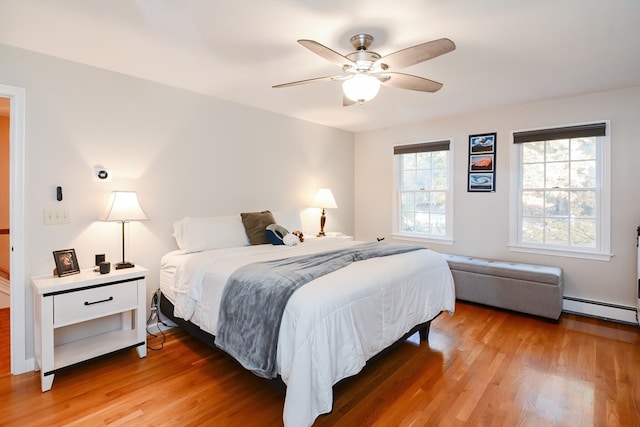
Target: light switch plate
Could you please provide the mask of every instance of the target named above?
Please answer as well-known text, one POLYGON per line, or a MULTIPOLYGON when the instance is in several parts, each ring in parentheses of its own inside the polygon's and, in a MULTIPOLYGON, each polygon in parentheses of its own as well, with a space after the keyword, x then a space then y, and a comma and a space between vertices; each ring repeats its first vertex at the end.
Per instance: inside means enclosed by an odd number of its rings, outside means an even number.
POLYGON ((66 224, 70 223, 70 213, 69 209, 46 209, 44 212, 44 224, 47 225, 62 224, 66 224))

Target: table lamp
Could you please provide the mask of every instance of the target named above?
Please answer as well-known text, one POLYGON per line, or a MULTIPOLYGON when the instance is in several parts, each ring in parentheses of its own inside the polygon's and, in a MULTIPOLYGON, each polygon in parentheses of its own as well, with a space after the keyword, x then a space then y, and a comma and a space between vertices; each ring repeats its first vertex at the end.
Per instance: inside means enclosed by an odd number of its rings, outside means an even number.
POLYGON ((98 219, 104 221, 112 221, 121 222, 122 226, 122 262, 116 263, 115 269, 133 268, 134 264, 125 260, 125 222, 145 220, 148 219, 141 207, 137 198, 136 192, 132 191, 112 191, 109 200, 103 212, 98 219))
POLYGON ((312 207, 322 208, 322 212, 320 220, 320 231, 316 237, 321 237, 325 236, 324 227, 326 222, 325 209, 328 208, 337 208, 337 205, 330 189, 326 188, 321 188, 323 189, 319 189, 313 201, 312 207))

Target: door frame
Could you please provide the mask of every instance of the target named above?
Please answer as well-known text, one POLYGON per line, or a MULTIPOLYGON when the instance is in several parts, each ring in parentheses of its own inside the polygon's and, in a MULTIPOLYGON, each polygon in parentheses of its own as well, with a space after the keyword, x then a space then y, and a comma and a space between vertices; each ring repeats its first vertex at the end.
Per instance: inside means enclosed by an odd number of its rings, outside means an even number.
POLYGON ((10 299, 11 374, 17 375, 34 369, 33 358, 29 364, 26 355, 26 308, 27 280, 25 272, 25 195, 25 101, 25 89, 17 87, 0 84, 0 97, 9 98, 10 102, 10 223, 10 299))

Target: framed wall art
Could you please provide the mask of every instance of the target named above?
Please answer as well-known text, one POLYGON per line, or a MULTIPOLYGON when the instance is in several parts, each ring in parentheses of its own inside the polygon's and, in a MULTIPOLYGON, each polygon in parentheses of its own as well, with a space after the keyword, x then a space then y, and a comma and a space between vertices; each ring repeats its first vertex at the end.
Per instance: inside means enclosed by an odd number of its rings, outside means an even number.
POLYGON ((488 133, 484 134, 469 135, 469 150, 468 173, 468 192, 495 192, 496 154, 496 133, 488 133))
POLYGON ((75 251, 74 249, 67 249, 65 250, 53 251, 53 255, 56 266, 55 273, 59 277, 80 273, 80 270, 75 251))

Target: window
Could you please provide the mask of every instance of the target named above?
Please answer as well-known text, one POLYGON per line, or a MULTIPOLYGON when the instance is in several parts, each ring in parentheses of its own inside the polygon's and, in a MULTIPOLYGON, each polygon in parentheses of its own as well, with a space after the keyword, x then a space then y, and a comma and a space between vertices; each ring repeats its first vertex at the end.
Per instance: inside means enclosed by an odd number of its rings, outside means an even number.
POLYGON ((394 156, 396 176, 396 196, 394 206, 394 235, 399 238, 424 239, 431 239, 440 241, 452 239, 452 225, 453 209, 451 182, 450 140, 415 144, 398 146, 394 147, 394 156))
POLYGON ((517 198, 516 237, 514 247, 540 253, 552 253, 570 256, 609 256, 609 216, 608 141, 605 122, 559 128, 519 132, 512 134, 518 167, 517 198))

